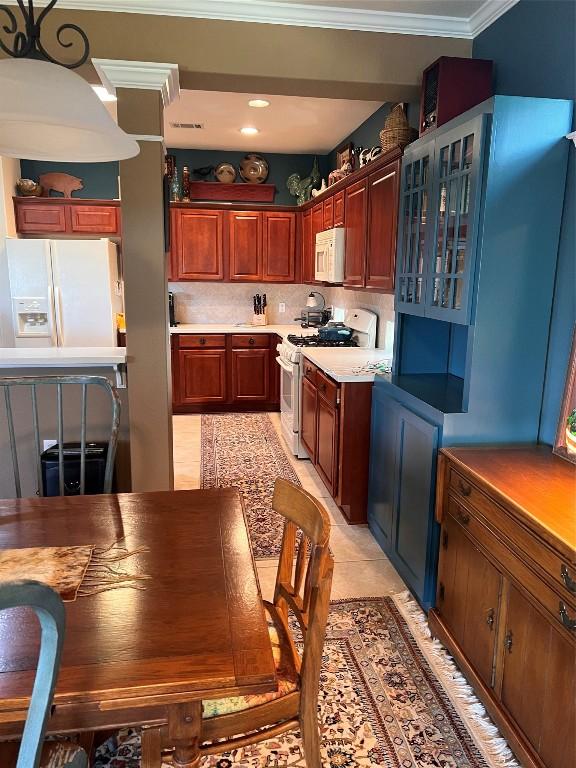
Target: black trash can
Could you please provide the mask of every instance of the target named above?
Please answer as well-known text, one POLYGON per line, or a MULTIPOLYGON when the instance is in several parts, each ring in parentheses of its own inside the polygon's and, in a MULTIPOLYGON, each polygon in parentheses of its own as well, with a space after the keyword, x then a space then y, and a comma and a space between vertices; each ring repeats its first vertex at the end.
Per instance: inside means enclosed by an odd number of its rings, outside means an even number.
MULTIPOLYGON (((89 495, 103 493, 108 443, 86 443, 85 478, 85 493, 89 495)), ((80 495, 81 471, 81 450, 80 443, 64 443, 63 448, 64 472, 64 496, 80 495)), ((41 454, 42 481, 44 496, 60 496, 59 479, 58 445, 54 445, 41 454)))

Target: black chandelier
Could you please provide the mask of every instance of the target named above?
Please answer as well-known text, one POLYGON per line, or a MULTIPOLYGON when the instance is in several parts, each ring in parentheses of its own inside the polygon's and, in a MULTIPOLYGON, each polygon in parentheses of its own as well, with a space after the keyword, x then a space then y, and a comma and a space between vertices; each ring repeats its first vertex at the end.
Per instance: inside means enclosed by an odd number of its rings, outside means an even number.
POLYGON ((56 32, 56 40, 61 47, 66 49, 74 46, 74 41, 66 42, 65 38, 69 32, 79 36, 83 48, 83 52, 79 59, 72 63, 66 63, 55 58, 46 51, 41 40, 41 25, 47 15, 56 5, 57 0, 51 0, 39 13, 36 18, 32 0, 28 0, 26 8, 24 0, 16 0, 22 13, 24 22, 24 31, 20 30, 16 16, 10 7, 0 4, 0 10, 8 16, 8 22, 2 25, 2 30, 5 34, 14 36, 11 47, 0 38, 0 49, 9 56, 15 58, 30 58, 44 60, 71 69, 79 67, 86 62, 89 56, 89 42, 86 34, 79 26, 69 23, 61 25, 56 32))

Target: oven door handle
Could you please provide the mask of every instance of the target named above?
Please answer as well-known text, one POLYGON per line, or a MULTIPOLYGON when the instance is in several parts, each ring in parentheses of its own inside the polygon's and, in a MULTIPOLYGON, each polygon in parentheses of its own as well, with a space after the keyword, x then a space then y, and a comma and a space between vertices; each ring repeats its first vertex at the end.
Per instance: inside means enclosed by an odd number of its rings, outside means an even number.
POLYGON ((288 373, 293 374, 293 366, 285 361, 279 356, 278 357, 277 355, 276 360, 282 369, 286 371, 288 373))

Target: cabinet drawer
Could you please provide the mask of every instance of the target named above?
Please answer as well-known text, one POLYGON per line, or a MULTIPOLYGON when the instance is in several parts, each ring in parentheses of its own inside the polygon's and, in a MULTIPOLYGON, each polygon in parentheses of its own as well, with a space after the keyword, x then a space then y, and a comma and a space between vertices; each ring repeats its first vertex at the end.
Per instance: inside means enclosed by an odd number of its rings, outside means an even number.
POLYGON ((225 334, 217 334, 197 335, 187 334, 179 336, 179 345, 180 349, 220 348, 225 347, 225 334))
POLYGON ((312 363, 305 358, 303 362, 304 370, 304 376, 316 386, 316 379, 318 371, 317 367, 312 363))
POLYGON ((234 334, 232 337, 232 348, 245 348, 249 349, 254 348, 269 348, 269 334, 256 334, 252 335, 244 334, 234 334))
POLYGON ((518 551, 519 555, 545 574, 556 588, 567 597, 576 598, 576 567, 574 563, 567 562, 530 531, 512 518, 507 512, 491 499, 486 494, 453 468, 450 466, 448 483, 450 491, 460 498, 465 506, 480 513, 492 527, 503 533, 510 544, 518 551))
POLYGON ((332 407, 336 407, 338 403, 339 388, 338 384, 326 376, 320 371, 318 369, 317 374, 316 383, 319 393, 332 407))
POLYGON ((565 629, 566 633, 576 639, 576 633, 564 627, 560 613, 560 603, 564 603, 569 619, 576 619, 576 601, 573 596, 569 598, 549 586, 530 568, 523 562, 476 517, 453 498, 448 500, 448 513, 467 533, 473 541, 482 547, 484 551, 497 561, 499 569, 507 571, 518 585, 527 590, 541 607, 545 609, 554 620, 556 626, 565 629))

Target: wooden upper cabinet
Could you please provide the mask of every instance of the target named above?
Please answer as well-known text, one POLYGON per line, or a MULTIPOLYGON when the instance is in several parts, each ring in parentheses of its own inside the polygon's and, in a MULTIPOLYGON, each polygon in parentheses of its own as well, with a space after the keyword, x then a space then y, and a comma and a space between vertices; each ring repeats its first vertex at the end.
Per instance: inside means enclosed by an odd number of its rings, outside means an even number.
POLYGON ((262 281, 262 213, 246 211, 233 211, 228 214, 229 276, 231 281, 262 281))
POLYGON ((302 214, 301 225, 301 268, 302 280, 305 284, 314 282, 314 260, 312 242, 312 210, 308 209, 302 214))
POLYGON ((224 275, 223 227, 224 213, 218 210, 184 209, 173 209, 171 213, 172 231, 172 263, 171 276, 173 280, 222 280, 224 275))
POLYGON ((263 254, 262 263, 263 267, 262 278, 263 282, 294 282, 296 274, 296 214, 289 212, 263 212, 263 254))
POLYGON ((365 281, 365 286, 387 292, 394 292, 397 227, 399 199, 400 159, 369 176, 367 251, 365 281))
POLYGON ((104 206, 78 205, 69 206, 70 224, 71 232, 82 234, 116 234, 120 233, 120 207, 104 206))
POLYGON ((333 200, 334 200, 333 207, 333 227, 345 226, 345 191, 343 190, 334 195, 333 200))
POLYGON ((15 203, 17 232, 25 234, 66 233, 66 211, 64 205, 60 205, 46 204, 47 205, 24 203, 19 201, 15 203))
POLYGON ((346 213, 346 231, 345 254, 344 285, 364 288, 365 280, 366 247, 367 235, 368 187, 368 180, 364 179, 347 188, 345 201, 346 213))
POLYGON ((333 228, 334 224, 334 198, 335 197, 331 196, 323 202, 323 229, 329 229, 333 228))

